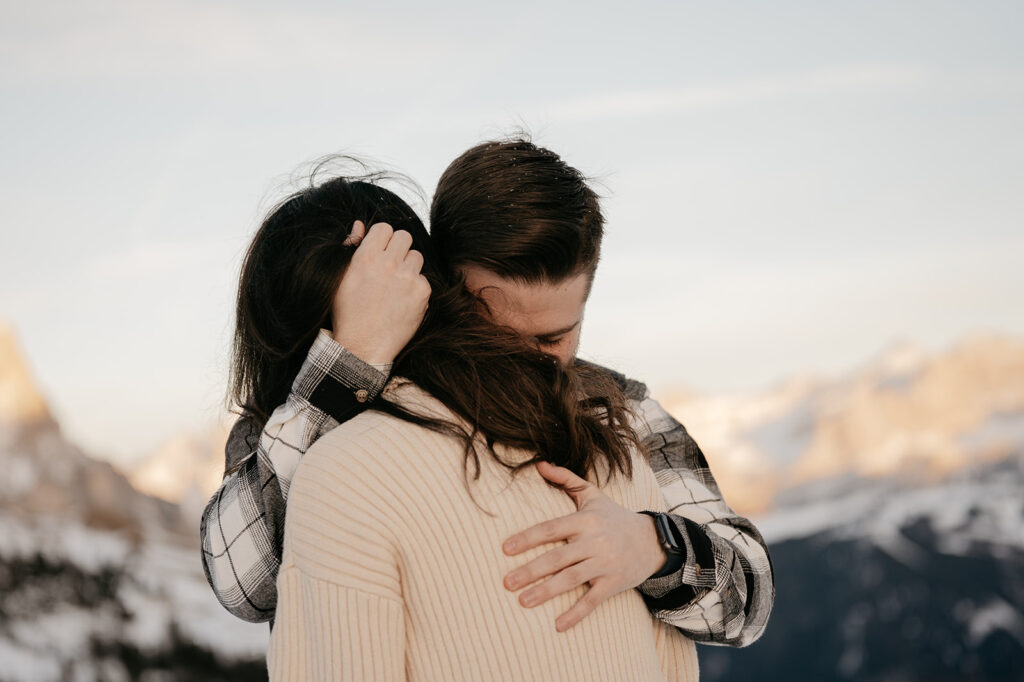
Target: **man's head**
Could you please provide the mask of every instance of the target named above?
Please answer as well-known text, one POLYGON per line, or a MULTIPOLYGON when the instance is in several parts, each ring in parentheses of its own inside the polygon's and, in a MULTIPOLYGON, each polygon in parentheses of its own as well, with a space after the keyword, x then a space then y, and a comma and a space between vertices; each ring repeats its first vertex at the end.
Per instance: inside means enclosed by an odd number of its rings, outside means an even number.
POLYGON ((485 301, 496 323, 514 328, 525 337, 533 339, 539 348, 567 363, 575 354, 584 307, 600 255, 603 223, 597 196, 587 185, 585 177, 552 152, 524 140, 484 143, 467 151, 450 164, 439 181, 431 209, 431 235, 436 252, 449 268, 465 274, 467 286, 485 301))

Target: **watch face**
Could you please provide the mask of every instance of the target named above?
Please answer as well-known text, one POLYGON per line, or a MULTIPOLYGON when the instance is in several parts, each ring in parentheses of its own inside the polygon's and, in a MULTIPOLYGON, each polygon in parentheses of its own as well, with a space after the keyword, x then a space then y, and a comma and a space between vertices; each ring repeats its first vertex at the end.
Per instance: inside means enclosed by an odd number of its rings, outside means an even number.
POLYGON ((660 543, 665 550, 670 552, 674 551, 678 551, 678 546, 675 541, 674 535, 671 530, 670 521, 666 514, 658 514, 654 519, 660 543))

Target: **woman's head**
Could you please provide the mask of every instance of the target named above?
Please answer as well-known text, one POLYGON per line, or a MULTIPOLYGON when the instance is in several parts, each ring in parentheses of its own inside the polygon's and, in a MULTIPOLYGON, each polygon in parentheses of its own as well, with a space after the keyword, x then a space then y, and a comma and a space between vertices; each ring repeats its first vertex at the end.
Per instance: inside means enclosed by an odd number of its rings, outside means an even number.
POLYGON ((337 177, 317 183, 315 174, 310 186, 288 197, 268 214, 254 237, 245 256, 240 277, 231 368, 231 400, 262 424, 276 407, 285 402, 292 382, 320 328, 331 327, 331 305, 334 292, 355 248, 345 242, 356 220, 370 224, 384 222, 413 236, 413 247, 424 255, 424 275, 433 273, 432 249, 422 221, 405 201, 379 183, 388 178, 380 173, 353 178, 337 177))

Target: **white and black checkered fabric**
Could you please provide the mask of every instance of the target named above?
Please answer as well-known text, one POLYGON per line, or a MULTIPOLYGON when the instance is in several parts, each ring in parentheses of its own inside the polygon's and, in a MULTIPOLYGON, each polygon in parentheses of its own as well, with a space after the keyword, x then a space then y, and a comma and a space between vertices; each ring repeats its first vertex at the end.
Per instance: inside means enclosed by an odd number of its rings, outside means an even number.
MULTIPOLYGON (((322 381, 335 381, 352 390, 365 389, 373 399, 382 390, 387 375, 340 348, 325 331, 314 343, 286 403, 272 413, 253 452, 254 430, 247 418, 241 417, 229 437, 227 464, 230 472, 205 509, 201 524, 203 564, 209 582, 221 604, 237 617, 250 622, 272 621, 276 603, 276 579, 280 565, 287 491, 301 456, 322 435, 338 425, 336 421, 308 401, 322 381)), ((774 580, 767 548, 756 528, 746 519, 735 514, 725 503, 702 452, 684 428, 648 395, 644 385, 615 375, 622 383, 638 418, 634 426, 650 452, 651 464, 686 548, 686 562, 677 573, 647 581, 638 587, 654 616, 675 626, 696 641, 741 647, 756 640, 765 629, 774 600, 774 580)))

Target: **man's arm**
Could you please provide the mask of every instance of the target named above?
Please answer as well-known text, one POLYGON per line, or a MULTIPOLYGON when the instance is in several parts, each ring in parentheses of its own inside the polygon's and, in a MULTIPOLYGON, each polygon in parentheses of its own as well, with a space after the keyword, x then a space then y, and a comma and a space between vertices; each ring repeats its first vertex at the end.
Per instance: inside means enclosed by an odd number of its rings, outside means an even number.
POLYGON ((323 434, 362 411, 380 393, 386 381, 388 367, 368 365, 334 341, 329 332, 322 330, 311 348, 286 403, 275 410, 264 427, 255 450, 251 449, 256 428, 251 418, 243 414, 233 427, 226 448, 228 474, 205 508, 200 527, 203 566, 210 585, 221 604, 236 617, 253 623, 272 620, 277 602, 276 582, 281 559, 286 498, 301 456, 323 434))
POLYGON ((736 514, 725 502, 703 454, 684 427, 651 398, 642 384, 630 381, 625 388, 638 416, 637 431, 647 448, 652 466, 678 533, 677 538, 686 551, 684 564, 678 572, 664 577, 649 579, 638 587, 650 609, 657 618, 675 626, 695 641, 741 647, 756 641, 764 632, 774 601, 774 575, 767 547, 759 532, 749 520, 736 514))

